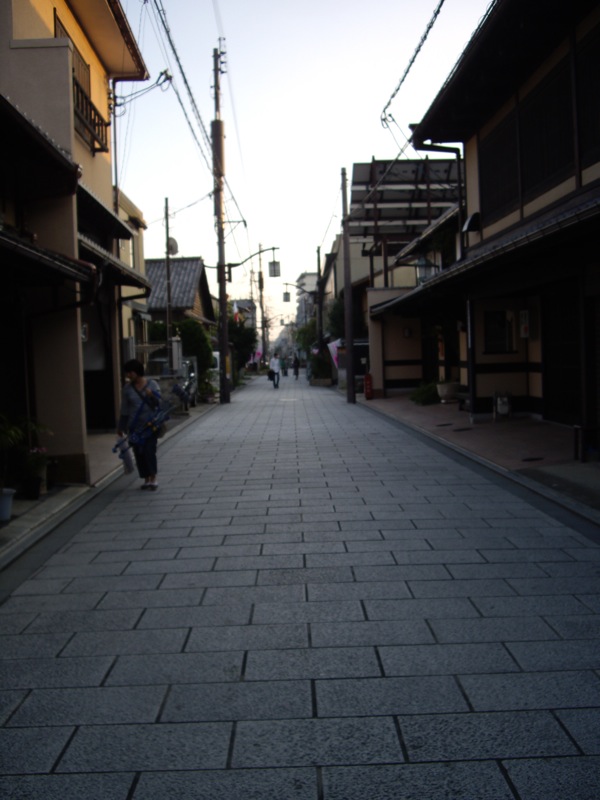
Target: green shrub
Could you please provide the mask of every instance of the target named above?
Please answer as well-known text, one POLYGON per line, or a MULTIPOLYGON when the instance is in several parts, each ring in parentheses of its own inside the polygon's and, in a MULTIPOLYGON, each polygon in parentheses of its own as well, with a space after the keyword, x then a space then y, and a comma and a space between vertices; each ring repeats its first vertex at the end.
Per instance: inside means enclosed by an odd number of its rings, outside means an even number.
POLYGON ((437 390, 437 386, 435 382, 430 383, 422 383, 411 393, 410 398, 415 404, 422 405, 428 405, 435 404, 440 402, 440 398, 437 390))

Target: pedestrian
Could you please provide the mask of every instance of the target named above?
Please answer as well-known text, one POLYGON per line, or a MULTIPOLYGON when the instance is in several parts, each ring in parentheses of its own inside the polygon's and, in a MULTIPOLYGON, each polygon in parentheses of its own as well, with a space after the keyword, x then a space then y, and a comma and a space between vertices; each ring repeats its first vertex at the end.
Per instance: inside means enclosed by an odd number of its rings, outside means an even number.
POLYGON ((269 366, 270 370, 274 373, 273 382, 274 387, 276 390, 279 386, 280 374, 281 366, 278 352, 275 352, 273 357, 271 358, 269 366))
POLYGON ((154 491, 158 488, 157 477, 157 445, 158 431, 151 423, 160 407, 161 396, 159 387, 156 381, 145 377, 143 364, 135 358, 124 363, 124 370, 126 381, 122 391, 120 415, 117 434, 121 437, 127 435, 133 450, 139 475, 144 481, 140 489, 154 491))
POLYGON ((293 369, 293 373, 295 377, 296 380, 298 380, 300 363, 297 353, 295 353, 294 356, 292 365, 293 369))

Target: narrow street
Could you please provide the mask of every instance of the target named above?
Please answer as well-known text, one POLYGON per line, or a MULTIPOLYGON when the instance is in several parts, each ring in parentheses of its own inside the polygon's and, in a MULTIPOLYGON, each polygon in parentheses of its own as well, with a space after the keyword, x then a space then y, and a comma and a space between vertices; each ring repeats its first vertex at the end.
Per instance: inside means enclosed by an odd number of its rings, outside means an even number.
POLYGON ((597 800, 600 769, 600 547, 587 535, 593 527, 466 458, 436 445, 328 389, 314 388, 289 376, 276 392, 266 378, 255 381, 159 447, 159 491, 141 493, 137 477, 123 476, 0 576, 15 586, 0 611, 0 796, 17 800, 290 800, 597 800))

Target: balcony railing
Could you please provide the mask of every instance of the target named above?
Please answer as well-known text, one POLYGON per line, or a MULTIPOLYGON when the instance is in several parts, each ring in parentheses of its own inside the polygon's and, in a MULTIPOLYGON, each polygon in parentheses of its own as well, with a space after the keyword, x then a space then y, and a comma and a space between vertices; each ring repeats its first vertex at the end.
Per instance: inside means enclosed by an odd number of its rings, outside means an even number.
POLYGON ((77 79, 73 78, 74 103, 75 111, 75 127, 77 131, 89 144, 92 152, 108 152, 108 128, 110 123, 106 122, 98 110, 91 101, 87 93, 77 79))

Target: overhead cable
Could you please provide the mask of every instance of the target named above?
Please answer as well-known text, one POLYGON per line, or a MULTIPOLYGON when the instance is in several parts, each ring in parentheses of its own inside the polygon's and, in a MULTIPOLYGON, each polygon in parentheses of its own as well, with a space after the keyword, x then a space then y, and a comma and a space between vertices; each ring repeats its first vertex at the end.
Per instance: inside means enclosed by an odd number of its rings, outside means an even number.
POLYGON ((388 109, 395 98, 409 73, 433 26, 440 12, 445 0, 440 0, 431 18, 421 39, 410 60, 400 81, 390 97, 381 114, 381 122, 384 127, 388 127, 388 122, 391 117, 388 113, 388 109))

